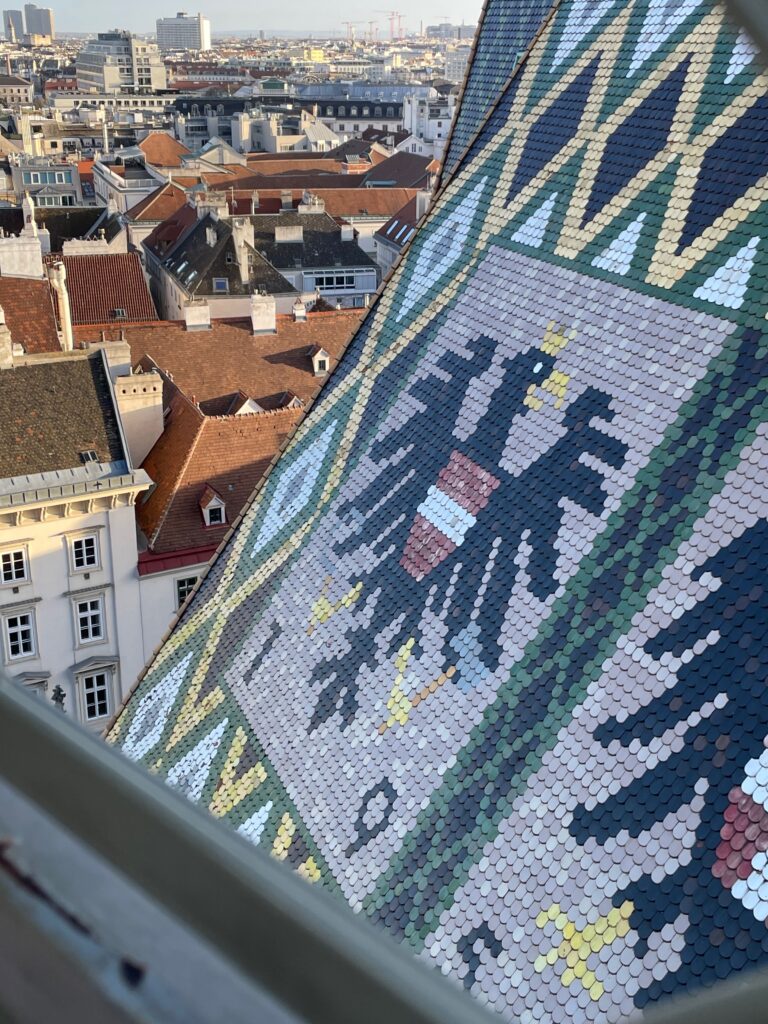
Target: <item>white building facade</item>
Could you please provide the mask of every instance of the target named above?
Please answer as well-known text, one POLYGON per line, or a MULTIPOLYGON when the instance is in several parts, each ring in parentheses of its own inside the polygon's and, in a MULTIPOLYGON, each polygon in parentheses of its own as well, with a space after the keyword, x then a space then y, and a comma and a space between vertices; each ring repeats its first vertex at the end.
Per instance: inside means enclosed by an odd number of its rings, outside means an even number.
POLYGON ((154 44, 141 41, 126 31, 115 30, 107 33, 99 33, 96 39, 90 40, 77 55, 76 68, 78 89, 89 93, 104 94, 124 92, 150 93, 167 87, 167 74, 158 47, 154 44))
MULTIPOLYGON (((145 655, 137 561, 138 557, 134 506, 138 496, 152 484, 144 470, 135 468, 119 422, 110 375, 115 372, 102 349, 87 355, 65 352, 44 358, 16 358, 8 329, 0 326, 0 418, 14 397, 32 396, 38 379, 62 392, 71 387, 70 404, 90 408, 94 423, 102 422, 93 405, 103 407, 111 451, 83 449, 68 467, 31 472, 37 459, 34 443, 24 453, 24 474, 0 478, 0 661, 6 673, 44 698, 57 700, 68 714, 96 732, 102 730, 141 671, 145 655)), ((51 445, 60 444, 56 436, 71 429, 51 410, 51 445)), ((40 417, 46 421, 46 393, 39 393, 40 417)))
POLYGON ((185 12, 178 12, 175 17, 160 18, 156 20, 157 44, 161 52, 194 51, 206 51, 211 49, 211 28, 209 19, 201 14, 189 15, 185 12))

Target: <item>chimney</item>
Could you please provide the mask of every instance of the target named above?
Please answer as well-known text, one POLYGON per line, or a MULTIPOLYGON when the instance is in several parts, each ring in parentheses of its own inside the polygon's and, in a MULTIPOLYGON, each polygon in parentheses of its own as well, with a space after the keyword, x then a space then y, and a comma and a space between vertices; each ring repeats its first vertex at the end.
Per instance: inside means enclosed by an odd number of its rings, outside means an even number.
POLYGON ((0 371, 13 368, 13 348, 11 332, 7 325, 4 310, 0 305, 0 371))
POLYGON ((341 225, 341 241, 344 242, 355 241, 354 228, 351 224, 343 223, 341 225))
POLYGON ((117 377, 114 382, 116 402, 133 467, 140 466, 162 433, 164 425, 162 379, 157 371, 152 370, 148 372, 128 373, 117 377))
POLYGON ((260 204, 260 199, 258 191, 253 191, 251 197, 251 213, 255 214, 259 208, 260 204))
POLYGON ((281 190, 281 211, 293 211, 293 195, 291 190, 281 190))
POLYGON ((121 328, 119 340, 106 342, 104 350, 111 379, 114 385, 119 378, 130 375, 132 371, 132 367, 130 346, 125 337, 124 332, 121 328))
POLYGON ((417 220, 421 219, 426 213, 429 207, 432 194, 427 191, 421 190, 417 193, 416 202, 416 214, 417 220))
POLYGON ((211 329, 211 311, 208 302, 195 302, 186 305, 183 309, 183 313, 186 331, 198 331, 211 329))
POLYGON ((270 333, 276 333, 276 304, 273 296, 254 294, 251 298, 251 315, 252 331, 254 335, 270 333))
POLYGON ((222 192, 208 192, 208 190, 195 193, 195 203, 197 211, 198 219, 202 219, 209 214, 217 219, 228 219, 229 215, 229 209, 226 194, 222 192))
POLYGON ((301 224, 297 225, 275 226, 275 243, 303 243, 303 228, 301 224))
POLYGON ((64 263, 60 261, 53 264, 49 269, 49 278, 51 285, 56 292, 58 309, 62 336, 61 341, 62 351, 72 351, 74 346, 70 301, 66 284, 66 269, 64 263))
POLYGON ((38 229, 36 221, 34 202, 28 191, 25 191, 22 203, 24 225, 22 229, 22 234, 31 236, 37 238, 38 234, 38 229))
POLYGON ((293 317, 295 322, 307 322, 307 308, 301 298, 297 298, 292 307, 293 317))
POLYGON ((241 283, 246 284, 250 278, 249 255, 255 244, 255 235, 253 222, 246 216, 232 219, 231 224, 235 248, 240 274, 241 283))

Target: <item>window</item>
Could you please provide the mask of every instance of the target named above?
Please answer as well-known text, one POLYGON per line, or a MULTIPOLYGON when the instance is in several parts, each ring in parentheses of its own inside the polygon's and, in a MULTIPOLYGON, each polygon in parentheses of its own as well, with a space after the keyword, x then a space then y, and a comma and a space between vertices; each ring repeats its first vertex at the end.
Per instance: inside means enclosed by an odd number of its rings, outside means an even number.
POLYGON ((72 567, 74 571, 81 571, 93 567, 98 567, 99 561, 98 541, 96 535, 89 535, 75 538, 71 541, 71 553, 72 567))
POLYGON ((101 671, 81 677, 82 683, 86 720, 90 721, 96 719, 106 717, 109 713, 109 673, 101 671))
POLYGON ((319 359, 317 362, 317 370, 319 373, 323 373, 327 372, 328 367, 327 360, 323 359, 319 359))
POLYGON ((27 568, 26 553, 24 549, 18 549, 14 550, 0 552, 0 583, 5 584, 11 584, 27 580, 27 568))
POLYGON ((104 624, 103 603, 101 595, 93 598, 77 601, 75 605, 77 637, 79 643, 93 643, 104 639, 104 624))
POLYGON ((10 615, 5 618, 5 629, 8 659, 14 660, 34 656, 36 652, 35 645, 33 611, 27 611, 10 615))
POLYGON ((207 523, 209 525, 219 525, 224 523, 224 509, 220 506, 214 505, 206 509, 207 523))
POLYGON ((213 278, 213 289, 214 293, 225 294, 229 292, 229 281, 225 278, 213 278))
POLYGON ((197 581, 198 577, 194 576, 178 579, 176 581, 176 585, 177 607, 181 607, 186 599, 192 591, 197 581))

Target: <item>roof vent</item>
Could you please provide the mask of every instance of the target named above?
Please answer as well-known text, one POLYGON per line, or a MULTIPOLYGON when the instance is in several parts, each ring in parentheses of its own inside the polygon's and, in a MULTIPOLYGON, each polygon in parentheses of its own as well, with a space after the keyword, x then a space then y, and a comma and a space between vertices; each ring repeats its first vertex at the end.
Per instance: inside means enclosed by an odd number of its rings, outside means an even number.
POLYGON ((79 452, 80 457, 83 464, 95 463, 99 461, 96 450, 91 449, 85 450, 79 452))

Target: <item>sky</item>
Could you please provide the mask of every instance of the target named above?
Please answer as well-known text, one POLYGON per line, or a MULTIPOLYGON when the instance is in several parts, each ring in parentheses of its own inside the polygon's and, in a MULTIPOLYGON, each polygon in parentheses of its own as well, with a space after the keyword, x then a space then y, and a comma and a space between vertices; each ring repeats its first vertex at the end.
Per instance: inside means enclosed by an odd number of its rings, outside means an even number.
MULTIPOLYGON (((346 20, 366 22, 358 27, 358 34, 367 31, 367 20, 379 18, 379 39, 388 39, 388 19, 359 0, 337 0, 331 7, 333 14, 327 19, 317 12, 325 7, 308 0, 296 0, 288 4, 268 0, 263 3, 244 3, 240 0, 217 0, 208 7, 202 6, 202 13, 211 18, 213 33, 230 30, 263 29, 267 32, 282 28, 312 30, 316 32, 334 30, 344 34, 341 22, 346 20)), ((95 32, 117 27, 139 32, 154 31, 155 19, 160 16, 173 16, 180 8, 196 14, 198 8, 180 3, 160 6, 156 0, 133 0, 129 5, 120 0, 69 0, 63 5, 47 0, 54 10, 57 30, 64 32, 95 32)), ((406 32, 418 30, 420 20, 430 24, 448 20, 459 25, 463 20, 471 24, 479 17, 481 0, 427 0, 420 5, 401 4, 406 32)))

